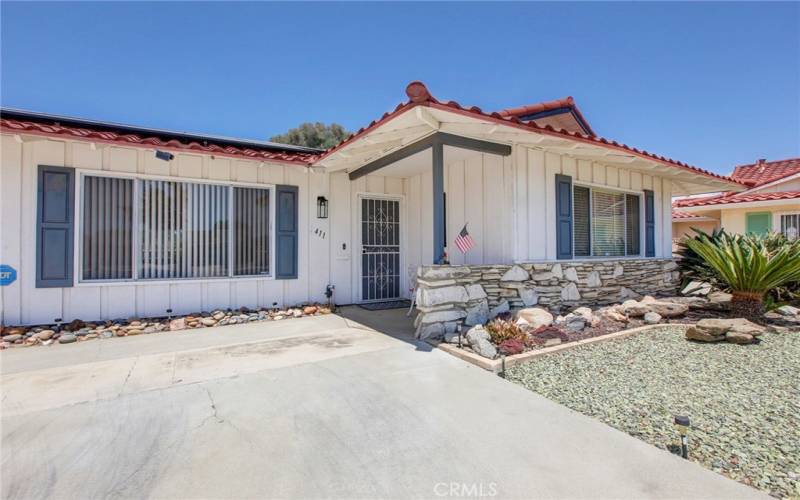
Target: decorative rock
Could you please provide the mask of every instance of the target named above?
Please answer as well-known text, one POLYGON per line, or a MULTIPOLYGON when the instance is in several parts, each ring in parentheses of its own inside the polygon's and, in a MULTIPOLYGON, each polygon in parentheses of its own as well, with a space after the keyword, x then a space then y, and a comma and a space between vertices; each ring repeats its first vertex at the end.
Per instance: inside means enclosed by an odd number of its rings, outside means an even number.
POLYGON ((639 302, 641 302, 643 304, 650 304, 656 302, 656 299, 653 297, 649 295, 647 295, 642 298, 641 298, 639 302))
POLYGON ((1 339, 5 342, 6 342, 12 343, 23 338, 21 334, 12 334, 10 335, 6 335, 1 339))
MULTIPOLYGON (((316 313, 317 311, 317 307, 315 306, 305 306, 303 309, 303 314, 308 315, 312 315, 316 313)), ((256 314, 256 319, 258 319, 258 317, 256 314)))
POLYGON ((689 307, 688 305, 671 302, 656 301, 648 304, 649 310, 663 317, 670 318, 682 316, 688 311, 689 307))
POLYGON ((528 307, 538 304, 539 297, 538 293, 534 289, 526 288, 520 288, 519 291, 520 298, 525 306, 528 307))
POLYGON ((732 295, 728 293, 722 292, 716 291, 718 292, 713 292, 709 293, 707 297, 712 304, 723 305, 728 305, 732 299, 732 295))
POLYGON ((467 341, 471 345, 479 340, 483 340, 490 341, 490 335, 488 331, 481 325, 477 325, 470 328, 467 332, 466 337, 467 341))
POLYGON ((444 304, 454 304, 467 302, 470 299, 465 286, 449 286, 441 288, 420 288, 417 292, 417 302, 419 306, 426 307, 431 307, 444 304))
POLYGON ((430 339, 433 340, 441 338, 444 334, 445 330, 443 323, 432 323, 426 324, 424 323, 419 325, 416 332, 416 338, 422 340, 426 340, 430 339))
POLYGON ((582 316, 585 320, 588 325, 594 322, 594 315, 592 311, 589 307, 578 307, 571 313, 582 316))
POLYGON ((35 337, 41 340, 47 340, 51 338, 54 334, 55 332, 52 330, 47 329, 49 330, 43 330, 35 334, 35 337))
POLYGON ((623 275, 624 273, 624 267, 620 264, 616 264, 613 271, 613 278, 617 278, 623 275))
POLYGON ((178 319, 174 319, 169 322, 169 329, 170 331, 174 331, 181 330, 186 328, 186 320, 183 318, 176 318, 178 319))
POLYGON ((585 317, 579 314, 571 313, 564 318, 564 328, 569 332, 575 333, 582 331, 585 327, 587 322, 585 317))
POLYGON ((524 281, 529 279, 530 277, 527 271, 526 271, 518 265, 514 265, 502 276, 500 281, 524 281))
POLYGON ((600 316, 604 318, 612 321, 624 323, 628 322, 628 317, 624 314, 613 308, 608 308, 599 313, 600 316))
POLYGON ((662 316, 656 312, 650 311, 651 312, 647 312, 644 316, 644 321, 646 324, 650 324, 650 325, 659 323, 662 319, 662 316))
POLYGON ((800 309, 789 305, 784 305, 774 310, 784 316, 796 316, 800 313, 800 309))
POLYGON ((706 296, 711 292, 712 288, 710 284, 702 281, 693 280, 688 283, 681 291, 681 295, 694 296, 706 296))
POLYGON ((626 300, 620 307, 620 312, 624 314, 629 317, 639 317, 643 316, 650 310, 648 306, 637 301, 633 300, 626 300))
POLYGON ((564 277, 568 280, 573 282, 577 282, 578 280, 577 270, 573 267, 568 267, 564 272, 564 277))
POLYGON ((212 318, 217 321, 218 321, 224 318, 225 317, 225 313, 221 311, 216 311, 218 312, 213 313, 212 318))
POLYGON ((559 263, 553 265, 550 271, 556 279, 563 279, 564 275, 562 267, 563 266, 559 263))
POLYGON ((538 307, 534 308, 525 308, 517 312, 516 316, 517 324, 527 326, 534 329, 544 326, 548 326, 552 324, 554 320, 553 315, 545 309, 538 307))
POLYGON ((567 301, 576 301, 580 300, 581 296, 578 289, 576 284, 574 282, 570 282, 567 286, 563 288, 561 292, 561 296, 562 300, 567 301))
POLYGON ((714 334, 707 330, 703 330, 696 327, 691 327, 686 330, 685 338, 688 340, 694 340, 704 342, 716 342, 725 339, 724 333, 720 335, 721 334, 714 334))
POLYGON ((482 338, 470 343, 470 347, 478 354, 486 358, 492 359, 496 357, 497 353, 497 350, 493 344, 488 340, 482 338))
POLYGON ((556 276, 551 272, 543 272, 541 273, 536 273, 532 275, 532 279, 535 281, 548 281, 554 278, 556 276))
POLYGON ((465 287, 468 296, 468 300, 471 301, 485 299, 488 297, 483 287, 479 284, 470 284, 465 287))
POLYGON ((104 330, 100 333, 100 337, 103 338, 110 338, 114 336, 114 332, 110 330, 104 330))
POLYGON ((465 317, 468 314, 462 310, 451 309, 451 310, 440 311, 422 314, 418 317, 419 323, 432 323, 452 321, 457 321, 465 317))
POLYGON ((298 309, 292 309, 292 315, 294 318, 298 318, 302 316, 303 315, 302 310, 298 309))
POLYGON ((217 322, 216 320, 210 317, 206 318, 203 318, 199 321, 205 326, 214 326, 217 322))
POLYGON ((126 333, 126 335, 130 336, 137 335, 144 333, 144 331, 145 330, 136 328, 136 329, 127 330, 126 333))
POLYGON ((491 309, 489 315, 490 319, 494 318, 501 314, 509 312, 510 308, 509 304, 507 300, 503 300, 503 301, 491 309))
POLYGON ((595 288, 600 287, 603 285, 599 272, 593 271, 588 274, 587 279, 587 286, 591 288, 595 288))
POLYGON ((60 344, 65 344, 72 343, 76 342, 77 338, 75 335, 69 334, 64 334, 60 336, 58 340, 60 344))
POLYGON ((467 308, 467 315, 464 321, 465 324, 469 326, 483 324, 488 321, 490 313, 487 300, 483 299, 472 306, 467 308))
POLYGON ((725 341, 736 344, 750 344, 754 342, 754 337, 746 333, 738 332, 732 330, 725 333, 725 341))

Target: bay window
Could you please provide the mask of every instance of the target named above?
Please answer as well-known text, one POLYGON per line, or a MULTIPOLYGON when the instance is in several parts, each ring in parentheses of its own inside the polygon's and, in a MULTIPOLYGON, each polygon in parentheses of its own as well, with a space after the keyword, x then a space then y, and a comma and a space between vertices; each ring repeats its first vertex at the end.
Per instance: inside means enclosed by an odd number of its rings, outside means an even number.
POLYGON ((82 185, 81 245, 82 281, 190 279, 272 275, 272 188, 166 180, 137 179, 84 175, 82 185))
POLYGON ((575 257, 601 257, 640 256, 640 233, 641 229, 640 212, 640 195, 574 185, 573 190, 573 236, 575 257))

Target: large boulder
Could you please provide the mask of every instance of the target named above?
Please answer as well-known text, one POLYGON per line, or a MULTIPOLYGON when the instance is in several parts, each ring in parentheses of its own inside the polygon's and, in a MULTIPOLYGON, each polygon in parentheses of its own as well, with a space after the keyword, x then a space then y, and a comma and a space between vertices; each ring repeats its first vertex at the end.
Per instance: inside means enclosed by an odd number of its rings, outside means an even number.
POLYGON ((489 341, 482 338, 470 343, 470 347, 478 354, 486 358, 492 359, 496 357, 497 353, 496 347, 489 341))
POLYGON ((517 324, 526 326, 535 329, 544 326, 548 326, 552 324, 554 320, 553 315, 548 311, 542 308, 537 307, 535 308, 524 308, 516 313, 517 324))
POLYGON ((722 340, 727 340, 733 343, 743 344, 752 343, 753 339, 764 332, 765 328, 742 318, 709 318, 698 321, 696 325, 688 329, 686 333, 686 338, 690 340, 695 340, 707 342, 714 342, 722 340))
POLYGON ((579 307, 572 311, 572 314, 582 316, 587 324, 593 324, 595 321, 595 317, 590 307, 583 307, 579 307))
POLYGON ((631 299, 632 300, 627 300, 620 305, 619 311, 629 317, 641 317, 645 314, 650 311, 648 305, 631 299))
POLYGON ((488 340, 490 339, 490 335, 483 325, 476 325, 468 330, 465 336, 468 343, 471 344, 478 341, 479 339, 488 340))
POLYGON ((671 302, 661 301, 657 301, 647 304, 650 311, 658 314, 663 317, 670 318, 682 316, 690 309, 688 305, 671 302))
POLYGON ((587 323, 586 318, 579 314, 571 313, 563 318, 563 325, 565 329, 569 332, 576 333, 582 331, 586 327, 587 323))

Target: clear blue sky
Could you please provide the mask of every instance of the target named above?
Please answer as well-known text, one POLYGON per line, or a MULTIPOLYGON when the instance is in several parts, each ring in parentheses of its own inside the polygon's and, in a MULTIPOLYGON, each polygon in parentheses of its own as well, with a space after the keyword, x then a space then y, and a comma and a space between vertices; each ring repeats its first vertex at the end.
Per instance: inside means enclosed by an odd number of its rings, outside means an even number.
POLYGON ((423 80, 435 96, 491 110, 573 95, 597 134, 725 174, 739 162, 800 156, 800 3, 506 3, 383 4, 149 3, 2 3, 2 105, 137 125, 264 139, 305 121, 339 122, 352 131, 367 124, 405 99, 404 89, 409 80, 423 80))

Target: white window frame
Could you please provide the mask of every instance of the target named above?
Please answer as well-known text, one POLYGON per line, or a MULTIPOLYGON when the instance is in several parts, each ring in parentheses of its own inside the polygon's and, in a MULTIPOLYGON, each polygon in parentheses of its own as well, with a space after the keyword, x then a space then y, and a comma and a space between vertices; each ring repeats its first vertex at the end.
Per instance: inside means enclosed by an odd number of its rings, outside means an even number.
POLYGON ((161 285, 172 284, 228 281, 275 280, 276 184, 266 184, 203 179, 103 171, 88 169, 76 169, 75 198, 78 204, 78 213, 75 219, 74 244, 78 250, 74 253, 75 285, 80 287, 104 285, 157 284, 161 285), (139 244, 140 197, 140 180, 153 180, 177 182, 207 184, 227 187, 229 192, 228 201, 229 226, 228 231, 228 276, 188 278, 139 278, 139 264, 141 248, 139 244), (91 177, 107 177, 133 180, 133 205, 132 242, 133 248, 131 253, 132 263, 132 278, 108 280, 83 280, 83 230, 84 200, 83 183, 86 176, 91 177), (270 270, 269 274, 248 275, 233 275, 234 248, 233 233, 233 205, 234 187, 242 187, 268 190, 270 199, 269 230, 270 270))
MULTIPOLYGON (((613 188, 593 183, 583 182, 574 182, 572 186, 571 198, 572 206, 572 223, 573 230, 572 239, 572 260, 593 259, 629 259, 644 258, 645 252, 645 241, 646 237, 645 233, 644 212, 644 191, 638 191, 625 189, 613 188), (627 226, 624 231, 624 244, 625 254, 617 256, 599 256, 593 255, 592 214, 593 193, 595 190, 621 194, 628 194, 638 196, 639 202, 639 253, 627 255, 627 226), (575 186, 589 189, 590 225, 590 255, 586 256, 579 256, 575 255, 575 244, 574 221, 575 217, 574 194, 574 190, 575 186)), ((623 217, 626 225, 627 223, 627 203, 623 203, 624 210, 623 217)))

